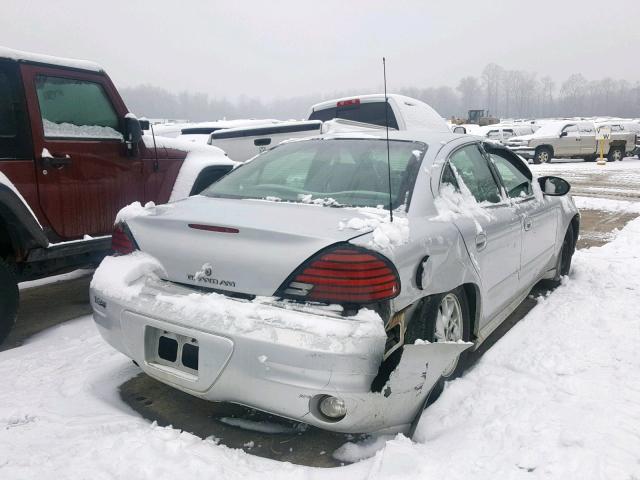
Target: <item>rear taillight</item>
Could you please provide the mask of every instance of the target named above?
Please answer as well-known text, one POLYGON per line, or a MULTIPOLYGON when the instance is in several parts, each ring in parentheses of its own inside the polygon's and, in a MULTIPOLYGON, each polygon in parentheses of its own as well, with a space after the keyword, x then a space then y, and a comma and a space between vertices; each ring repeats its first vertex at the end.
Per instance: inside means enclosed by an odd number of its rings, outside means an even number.
POLYGON ((137 249, 136 243, 125 224, 121 224, 114 225, 114 229, 112 235, 111 248, 114 253, 120 255, 126 255, 131 253, 137 249))
POLYGON ((302 265, 287 281, 280 290, 282 296, 301 300, 328 303, 353 304, 366 304, 394 298, 400 291, 400 282, 396 271, 392 264, 384 257, 376 253, 362 248, 346 245, 332 248, 316 255, 302 265))

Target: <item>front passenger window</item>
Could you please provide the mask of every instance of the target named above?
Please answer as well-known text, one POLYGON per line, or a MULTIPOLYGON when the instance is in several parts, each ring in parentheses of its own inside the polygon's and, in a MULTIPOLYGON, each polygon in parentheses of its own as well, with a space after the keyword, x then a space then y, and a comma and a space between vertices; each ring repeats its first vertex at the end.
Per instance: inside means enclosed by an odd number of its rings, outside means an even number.
POLYGON ((491 157, 496 167, 505 187, 507 194, 510 198, 522 198, 527 197, 533 194, 533 192, 530 178, 529 178, 513 164, 505 158, 496 154, 491 154, 491 157))
POLYGON ((487 202, 494 203, 499 203, 501 199, 498 186, 485 157, 476 145, 469 145, 458 150, 452 154, 449 162, 458 177, 479 203, 487 202))
POLYGON ((76 79, 38 75, 36 79, 36 89, 45 138, 102 139, 123 139, 122 134, 118 131, 119 125, 119 119, 104 89, 99 83, 76 79))

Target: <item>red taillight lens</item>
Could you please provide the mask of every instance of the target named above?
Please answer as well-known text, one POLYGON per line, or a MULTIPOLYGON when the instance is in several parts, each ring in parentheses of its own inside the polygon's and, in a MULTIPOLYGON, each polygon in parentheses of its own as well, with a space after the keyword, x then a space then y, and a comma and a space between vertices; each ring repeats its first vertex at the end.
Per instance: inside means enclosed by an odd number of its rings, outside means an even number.
POLYGON ((115 226, 112 235, 111 248, 113 252, 119 255, 126 255, 131 253, 137 249, 135 242, 129 232, 125 225, 119 224, 115 226))
POLYGON ((357 99, 353 99, 338 101, 336 107, 341 108, 351 106, 355 106, 360 105, 360 99, 356 98, 357 99))
POLYGON ((349 246, 340 246, 317 255, 304 264, 300 268, 283 287, 281 291, 284 296, 312 301, 347 304, 365 304, 389 299, 398 295, 400 291, 400 284, 397 273, 390 262, 379 254, 361 248, 349 246))

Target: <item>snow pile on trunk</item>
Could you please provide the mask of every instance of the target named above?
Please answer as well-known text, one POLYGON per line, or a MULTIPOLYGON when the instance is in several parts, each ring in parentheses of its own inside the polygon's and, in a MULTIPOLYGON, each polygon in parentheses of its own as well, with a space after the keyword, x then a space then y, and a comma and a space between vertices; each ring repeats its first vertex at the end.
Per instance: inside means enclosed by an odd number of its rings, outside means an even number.
POLYGON ((128 255, 115 257, 106 257, 96 271, 90 286, 102 297, 126 302, 136 298, 136 311, 142 311, 151 316, 181 319, 198 329, 211 331, 251 335, 273 341, 278 335, 297 334, 301 347, 323 345, 336 352, 343 351, 353 341, 360 339, 375 339, 382 350, 386 338, 382 318, 372 310, 362 309, 355 315, 346 318, 341 316, 342 307, 335 305, 326 307, 302 305, 277 300, 270 297, 258 297, 251 301, 230 298, 219 293, 204 293, 188 288, 176 288, 170 294, 157 283, 166 274, 160 262, 149 254, 138 251, 128 255), (331 317, 339 321, 332 321, 326 317, 331 317))
POLYGON ((349 466, 333 469, 315 469, 263 459, 169 427, 163 428, 139 418, 118 396, 118 387, 140 371, 126 358, 112 349, 99 337, 89 317, 65 324, 32 338, 26 345, 0 353, 0 374, 5 381, 0 396, 0 477, 8 479, 36 478, 77 480, 87 478, 188 479, 351 479, 380 478, 425 479, 582 478, 631 479, 640 477, 640 388, 640 357, 637 352, 640 327, 638 311, 640 267, 640 218, 629 223, 610 245, 577 252, 570 278, 538 305, 491 348, 467 374, 449 384, 440 399, 425 412, 417 432, 418 444, 402 436, 339 450, 343 459, 362 458, 378 450, 374 457, 349 466))
POLYGON ((404 214, 395 211, 392 222, 388 211, 383 209, 365 208, 358 208, 357 211, 361 216, 345 219, 339 222, 338 229, 343 230, 347 228, 355 230, 359 232, 366 233, 371 232, 369 236, 365 237, 362 242, 360 239, 356 239, 351 243, 361 244, 372 249, 384 251, 408 243, 410 235, 409 221, 404 214))
POLYGON ((136 201, 122 208, 118 213, 115 220, 114 224, 125 222, 135 217, 153 215, 156 213, 156 206, 154 202, 147 202, 143 207, 140 202, 136 201))
POLYGON ((123 140, 123 135, 116 130, 110 127, 91 125, 84 125, 80 126, 69 123, 56 123, 43 118, 43 125, 45 137, 58 138, 84 138, 107 139, 114 139, 123 140))
POLYGON ((130 300, 140 294, 144 285, 144 280, 150 277, 157 279, 166 275, 162 266, 155 258, 140 251, 136 251, 128 255, 115 257, 111 256, 105 258, 95 272, 91 282, 91 288, 99 290, 103 294, 123 300, 130 300))

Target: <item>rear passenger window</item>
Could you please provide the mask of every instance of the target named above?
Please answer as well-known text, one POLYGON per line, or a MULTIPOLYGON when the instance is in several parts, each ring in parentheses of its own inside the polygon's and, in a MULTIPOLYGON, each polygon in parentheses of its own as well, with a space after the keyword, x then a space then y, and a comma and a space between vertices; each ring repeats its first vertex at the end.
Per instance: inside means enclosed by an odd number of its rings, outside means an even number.
POLYGON ((0 159, 7 159, 11 160, 32 158, 33 153, 31 144, 31 140, 25 101, 18 72, 17 64, 13 62, 0 60, 0 159))
POLYGON ((454 172, 475 198, 478 203, 484 202, 499 203, 501 199, 498 186, 486 159, 476 145, 469 145, 458 150, 452 154, 449 162, 454 172))
POLYGON ((80 138, 123 139, 122 134, 118 131, 119 123, 117 115, 102 86, 98 83, 76 79, 38 75, 36 79, 36 88, 45 138, 80 138))
POLYGON ((385 107, 386 107, 389 125, 390 128, 398 129, 398 124, 392 109, 389 104, 385 102, 378 101, 376 102, 356 103, 338 107, 331 107, 312 112, 308 120, 316 120, 327 121, 337 118, 382 126, 386 126, 385 107))

